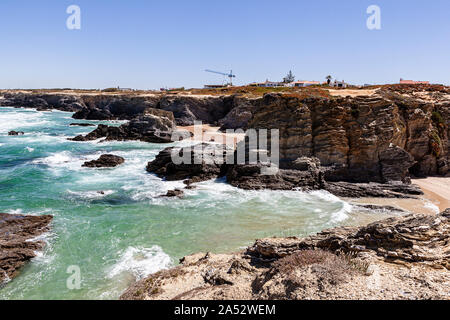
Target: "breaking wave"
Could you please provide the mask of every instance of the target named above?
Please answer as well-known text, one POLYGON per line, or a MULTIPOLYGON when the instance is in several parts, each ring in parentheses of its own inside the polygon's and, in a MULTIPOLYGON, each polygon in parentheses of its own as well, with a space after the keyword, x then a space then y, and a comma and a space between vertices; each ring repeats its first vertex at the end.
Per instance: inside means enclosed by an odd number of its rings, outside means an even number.
POLYGON ((108 271, 108 278, 113 278, 125 272, 132 273, 137 280, 139 280, 151 274, 170 267, 174 264, 169 255, 164 252, 161 247, 156 245, 150 248, 144 248, 128 247, 121 255, 120 260, 108 271))

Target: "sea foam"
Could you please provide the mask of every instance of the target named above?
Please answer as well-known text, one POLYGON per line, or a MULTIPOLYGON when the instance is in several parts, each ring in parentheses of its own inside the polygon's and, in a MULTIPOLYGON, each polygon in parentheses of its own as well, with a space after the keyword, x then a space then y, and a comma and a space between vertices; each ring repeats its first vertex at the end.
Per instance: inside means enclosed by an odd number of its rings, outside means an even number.
POLYGON ((169 255, 164 252, 161 247, 155 245, 150 248, 138 248, 130 246, 123 253, 122 251, 119 261, 108 271, 107 278, 113 278, 125 272, 132 273, 138 281, 139 280, 151 274, 170 267, 173 266, 173 262, 169 255))

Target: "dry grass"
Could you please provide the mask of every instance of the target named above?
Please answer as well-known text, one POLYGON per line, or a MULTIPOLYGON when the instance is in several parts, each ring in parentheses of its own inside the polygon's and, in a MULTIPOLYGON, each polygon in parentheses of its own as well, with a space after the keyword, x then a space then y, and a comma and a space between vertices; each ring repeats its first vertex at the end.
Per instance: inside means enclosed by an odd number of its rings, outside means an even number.
POLYGON ((350 275, 355 274, 355 268, 345 259, 330 252, 322 250, 303 250, 281 259, 274 263, 274 270, 282 274, 287 275, 289 281, 293 283, 298 283, 304 281, 297 271, 300 271, 300 275, 304 271, 308 269, 319 279, 332 284, 336 284, 345 280, 350 275))

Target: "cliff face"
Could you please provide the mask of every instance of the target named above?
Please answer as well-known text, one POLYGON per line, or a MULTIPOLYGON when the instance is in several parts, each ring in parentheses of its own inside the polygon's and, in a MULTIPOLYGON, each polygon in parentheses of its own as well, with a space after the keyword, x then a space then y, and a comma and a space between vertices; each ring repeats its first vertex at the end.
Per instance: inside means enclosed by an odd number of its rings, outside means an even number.
POLYGON ((257 129, 280 129, 280 157, 282 162, 288 163, 300 157, 318 157, 323 166, 334 167, 326 173, 328 181, 345 180, 355 182, 384 182, 397 179, 395 172, 410 168, 410 172, 418 176, 437 175, 447 175, 449 167, 449 120, 450 100, 445 99, 430 101, 406 96, 390 91, 380 91, 377 95, 352 98, 311 98, 301 99, 294 96, 275 94, 269 94, 264 97, 248 126, 257 129))

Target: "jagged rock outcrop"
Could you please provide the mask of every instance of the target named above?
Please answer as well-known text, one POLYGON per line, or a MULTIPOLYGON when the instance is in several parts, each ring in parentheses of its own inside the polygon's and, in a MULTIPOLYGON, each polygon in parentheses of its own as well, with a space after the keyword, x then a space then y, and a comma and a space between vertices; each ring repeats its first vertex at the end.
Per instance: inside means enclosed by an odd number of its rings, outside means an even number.
POLYGON ((124 158, 119 156, 108 154, 103 154, 105 155, 101 155, 99 159, 85 162, 82 166, 84 167, 95 168, 104 168, 102 167, 109 168, 116 167, 125 162, 124 158))
POLYGON ((46 243, 32 239, 48 231, 50 222, 52 221, 52 216, 48 215, 40 216, 28 216, 12 214, 0 213, 0 284, 10 280, 17 276, 22 266, 36 256, 36 252, 42 249, 46 243))
POLYGON ((415 214, 388 219, 359 228, 355 227, 340 227, 322 232, 303 239, 295 238, 275 238, 258 240, 246 250, 232 254, 199 253, 180 259, 180 266, 153 274, 131 286, 120 298, 127 300, 195 300, 199 299, 224 300, 265 300, 269 299, 298 300, 377 299, 433 299, 446 300, 450 298, 450 258, 449 254, 450 232, 450 209, 438 215, 415 214))
POLYGON ((118 127, 114 127, 105 125, 99 125, 97 129, 85 136, 80 135, 72 139, 74 141, 89 141, 103 138, 107 141, 116 140, 116 141, 135 140, 157 143, 168 143, 172 142, 172 135, 176 128, 175 121, 172 113, 156 109, 147 109, 144 114, 134 119, 129 122, 118 127))

